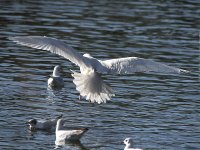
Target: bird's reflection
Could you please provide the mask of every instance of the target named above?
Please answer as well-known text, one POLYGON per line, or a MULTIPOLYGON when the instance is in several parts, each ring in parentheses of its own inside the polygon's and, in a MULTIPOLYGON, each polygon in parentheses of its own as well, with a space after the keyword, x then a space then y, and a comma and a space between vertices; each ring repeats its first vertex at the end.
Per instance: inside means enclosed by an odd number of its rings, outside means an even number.
POLYGON ((79 141, 74 142, 60 141, 55 141, 55 149, 64 148, 66 150, 89 150, 79 141))
POLYGON ((55 103, 53 102, 57 101, 55 100, 59 98, 60 94, 62 91, 61 89, 52 89, 48 87, 47 88, 47 101, 51 103, 55 103))

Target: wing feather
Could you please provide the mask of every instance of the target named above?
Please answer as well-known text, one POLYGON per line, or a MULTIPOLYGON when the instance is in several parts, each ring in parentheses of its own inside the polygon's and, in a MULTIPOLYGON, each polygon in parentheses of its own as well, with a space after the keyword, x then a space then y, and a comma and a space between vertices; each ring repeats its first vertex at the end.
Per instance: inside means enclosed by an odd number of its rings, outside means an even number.
POLYGON ((45 50, 59 55, 62 56, 67 59, 74 63, 80 67, 84 68, 85 67, 89 66, 89 62, 88 62, 87 58, 83 57, 80 53, 76 52, 73 48, 69 47, 68 45, 61 41, 54 38, 45 37, 41 36, 21 36, 17 37, 9 37, 10 40, 14 41, 19 44, 22 45, 27 46, 33 48, 45 50))
POLYGON ((103 72, 112 73, 116 73, 120 74, 125 73, 144 72, 156 72, 169 73, 173 73, 188 72, 188 71, 181 69, 169 66, 161 63, 146 59, 135 57, 129 57, 125 58, 113 59, 102 61, 100 61, 100 62, 102 66, 98 68, 98 71, 103 72))

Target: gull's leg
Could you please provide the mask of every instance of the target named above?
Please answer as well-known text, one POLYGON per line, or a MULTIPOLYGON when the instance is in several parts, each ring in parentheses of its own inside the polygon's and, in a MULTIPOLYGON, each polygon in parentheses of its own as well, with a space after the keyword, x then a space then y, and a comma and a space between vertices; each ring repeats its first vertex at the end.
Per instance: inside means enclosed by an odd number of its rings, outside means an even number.
POLYGON ((82 96, 80 94, 79 96, 79 100, 82 100, 82 96))
MULTIPOLYGON (((80 94, 79 96, 79 100, 82 100, 82 96, 80 94)), ((90 99, 88 100, 90 104, 91 103, 92 103, 90 99)))

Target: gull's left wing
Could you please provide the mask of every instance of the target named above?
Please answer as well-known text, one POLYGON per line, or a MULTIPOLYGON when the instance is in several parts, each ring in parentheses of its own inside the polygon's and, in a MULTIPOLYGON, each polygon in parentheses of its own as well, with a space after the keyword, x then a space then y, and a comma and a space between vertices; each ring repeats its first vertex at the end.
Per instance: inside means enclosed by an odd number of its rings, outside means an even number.
POLYGON ((98 61, 100 62, 102 66, 97 69, 99 72, 116 73, 120 74, 125 73, 129 74, 127 73, 142 72, 153 72, 170 73, 175 73, 188 72, 188 71, 174 67, 169 66, 161 63, 146 59, 135 57, 128 57, 126 58, 113 59, 102 61, 98 61))

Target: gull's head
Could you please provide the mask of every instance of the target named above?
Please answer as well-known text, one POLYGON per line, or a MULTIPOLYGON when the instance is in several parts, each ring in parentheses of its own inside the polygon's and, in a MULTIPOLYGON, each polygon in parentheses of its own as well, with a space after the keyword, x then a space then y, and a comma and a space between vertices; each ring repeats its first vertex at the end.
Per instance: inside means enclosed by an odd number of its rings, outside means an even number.
POLYGON ((89 58, 93 58, 89 53, 86 53, 82 56, 89 58))
POLYGON ((57 127, 59 128, 63 126, 65 121, 62 119, 58 119, 57 122, 57 127))
POLYGON ((31 130, 35 130, 36 129, 37 121, 36 119, 30 119, 27 123, 29 126, 30 131, 31 130))
POLYGON ((132 145, 133 144, 133 140, 131 138, 127 138, 123 141, 125 145, 132 145))
POLYGON ((61 66, 58 65, 54 67, 53 73, 53 77, 59 77, 61 74, 62 69, 61 66))
POLYGON ((63 114, 60 115, 56 118, 57 120, 62 118, 63 116, 63 114))

